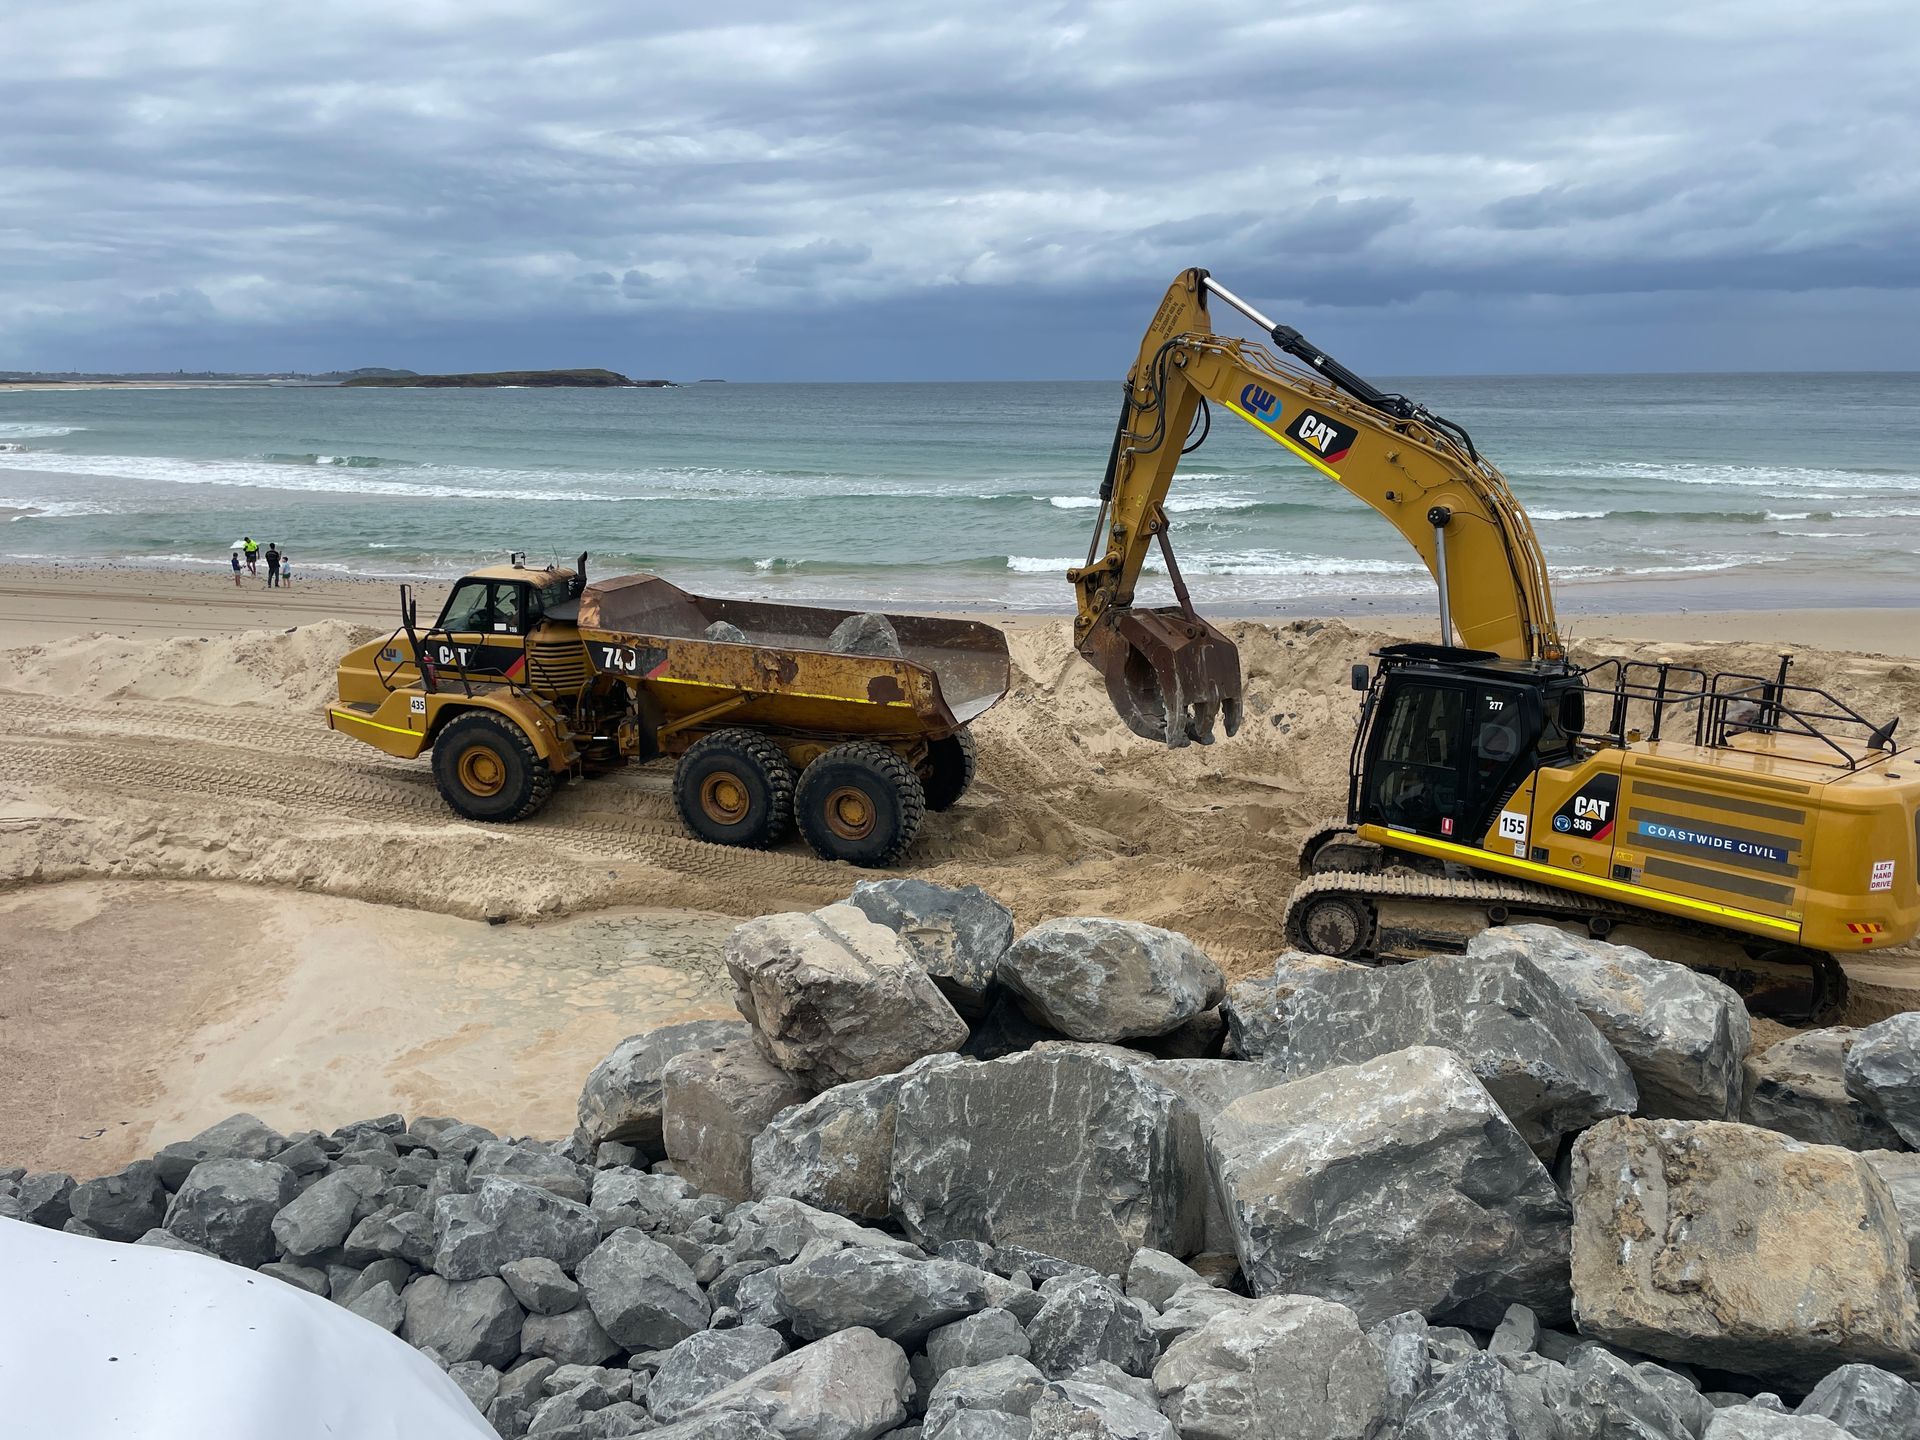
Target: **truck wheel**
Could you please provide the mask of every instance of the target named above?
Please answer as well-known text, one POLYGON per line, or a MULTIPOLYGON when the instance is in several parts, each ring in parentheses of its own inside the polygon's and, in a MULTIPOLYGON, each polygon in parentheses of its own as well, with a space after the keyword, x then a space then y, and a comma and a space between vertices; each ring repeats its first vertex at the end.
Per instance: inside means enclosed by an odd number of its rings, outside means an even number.
POLYGON ((686 828, 697 838, 721 844, 763 849, 782 843, 792 832, 795 784, 794 769, 783 751, 765 736, 744 729, 726 729, 701 738, 682 755, 674 775, 675 804, 686 828))
POLYGON ((970 731, 962 730, 953 735, 931 742, 928 748, 928 771, 923 781, 926 807, 934 812, 943 812, 955 804, 971 785, 976 773, 976 749, 970 731))
POLYGON ((875 742, 857 741, 837 745, 818 756, 801 775, 795 803, 798 825, 809 846, 821 857, 865 867, 884 867, 898 860, 913 843, 927 808, 922 786, 912 767, 894 751, 875 742))
POLYGON ((506 717, 489 711, 469 711, 450 720, 434 741, 432 767, 439 792, 451 808, 466 819, 491 822, 511 822, 527 818, 537 812, 551 796, 555 777, 523 730, 506 717))

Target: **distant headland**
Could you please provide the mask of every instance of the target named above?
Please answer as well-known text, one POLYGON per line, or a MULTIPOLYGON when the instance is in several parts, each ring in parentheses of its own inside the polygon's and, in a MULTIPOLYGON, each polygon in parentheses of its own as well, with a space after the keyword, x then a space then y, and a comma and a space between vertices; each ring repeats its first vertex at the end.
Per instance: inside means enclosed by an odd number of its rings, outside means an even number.
POLYGON ((657 379, 635 380, 607 369, 582 369, 428 375, 416 374, 357 374, 340 382, 342 387, 414 388, 492 388, 515 387, 630 388, 660 388, 672 386, 675 382, 657 379))

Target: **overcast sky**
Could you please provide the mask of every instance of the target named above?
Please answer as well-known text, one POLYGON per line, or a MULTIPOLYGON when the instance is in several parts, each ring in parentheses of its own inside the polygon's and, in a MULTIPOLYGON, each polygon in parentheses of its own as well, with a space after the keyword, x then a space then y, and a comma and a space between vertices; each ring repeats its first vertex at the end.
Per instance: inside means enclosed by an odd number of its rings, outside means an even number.
POLYGON ((1320 4, 1273 0, 1139 0, 1012 7, 909 1, 645 5, 629 0, 323 0, 302 4, 167 0, 17 0, 0 10, 0 368, 482 368, 602 364, 644 376, 799 379, 1119 377, 1167 281, 1197 263, 1358 368, 1384 373, 1920 367, 1920 20, 1911 1, 1540 0, 1320 4))

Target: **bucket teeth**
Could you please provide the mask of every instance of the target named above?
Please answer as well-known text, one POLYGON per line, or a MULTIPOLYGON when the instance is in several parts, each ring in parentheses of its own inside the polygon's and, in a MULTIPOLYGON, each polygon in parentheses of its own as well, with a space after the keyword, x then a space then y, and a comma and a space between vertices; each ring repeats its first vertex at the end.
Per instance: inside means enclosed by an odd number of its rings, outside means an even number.
POLYGON ((1216 723, 1222 723, 1229 737, 1238 731, 1242 712, 1241 679, 1236 646, 1221 631, 1197 617, 1178 609, 1124 610, 1106 617, 1080 641, 1079 650, 1103 676, 1116 712, 1134 733, 1177 749, 1189 743, 1212 744, 1216 723))

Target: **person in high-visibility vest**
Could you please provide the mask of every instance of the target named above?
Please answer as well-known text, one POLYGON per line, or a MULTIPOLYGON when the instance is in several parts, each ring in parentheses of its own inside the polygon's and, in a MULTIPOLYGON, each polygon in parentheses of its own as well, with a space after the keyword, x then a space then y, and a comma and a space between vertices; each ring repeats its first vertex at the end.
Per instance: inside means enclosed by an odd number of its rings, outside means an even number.
POLYGON ((249 575, 257 575, 257 559, 260 546, 249 537, 243 537, 244 554, 249 575))

